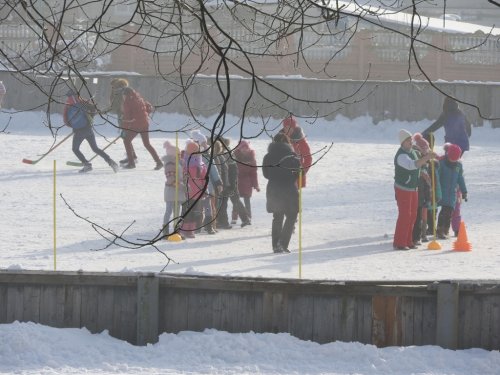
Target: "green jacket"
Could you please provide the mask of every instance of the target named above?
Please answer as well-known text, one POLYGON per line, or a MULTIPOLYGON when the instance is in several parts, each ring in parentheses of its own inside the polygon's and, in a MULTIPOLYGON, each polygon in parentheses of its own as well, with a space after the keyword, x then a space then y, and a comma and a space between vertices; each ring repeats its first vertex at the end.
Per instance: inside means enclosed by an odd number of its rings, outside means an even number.
POLYGON ((394 159, 395 171, 395 186, 401 189, 406 190, 413 191, 417 189, 419 183, 420 173, 420 168, 411 169, 407 169, 397 164, 397 160, 399 156, 403 154, 406 154, 414 161, 418 160, 418 156, 416 151, 412 149, 408 152, 400 147, 397 152, 394 159))

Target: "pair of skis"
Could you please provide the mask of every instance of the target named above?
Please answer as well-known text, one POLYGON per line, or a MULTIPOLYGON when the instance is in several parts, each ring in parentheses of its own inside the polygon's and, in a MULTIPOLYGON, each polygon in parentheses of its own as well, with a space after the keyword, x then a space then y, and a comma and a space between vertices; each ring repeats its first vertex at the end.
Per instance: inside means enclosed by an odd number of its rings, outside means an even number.
MULTIPOLYGON (((34 160, 29 159, 25 158, 21 161, 24 163, 33 165, 36 164, 43 159, 63 143, 73 135, 73 131, 59 142, 54 145, 44 154, 39 158, 34 160)), ((79 162, 75 162, 69 161, 65 163, 70 166, 81 167, 83 166, 83 163, 79 162)), ((122 137, 120 136, 116 138, 103 148, 102 150, 105 150, 112 145, 122 137)), ((95 154, 89 161, 91 161, 97 157, 99 155, 95 154)))

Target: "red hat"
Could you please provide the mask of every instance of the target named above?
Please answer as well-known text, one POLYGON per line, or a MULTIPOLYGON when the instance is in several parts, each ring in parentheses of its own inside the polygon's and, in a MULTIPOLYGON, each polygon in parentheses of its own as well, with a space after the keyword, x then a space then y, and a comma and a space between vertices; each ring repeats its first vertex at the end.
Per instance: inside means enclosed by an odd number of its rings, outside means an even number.
POLYGON ((457 145, 453 144, 450 144, 447 148, 446 153, 447 157, 450 162, 456 162, 460 159, 462 152, 461 148, 457 145))
POLYGON ((288 116, 290 117, 285 118, 282 123, 284 128, 296 128, 298 125, 296 119, 292 116, 288 116))

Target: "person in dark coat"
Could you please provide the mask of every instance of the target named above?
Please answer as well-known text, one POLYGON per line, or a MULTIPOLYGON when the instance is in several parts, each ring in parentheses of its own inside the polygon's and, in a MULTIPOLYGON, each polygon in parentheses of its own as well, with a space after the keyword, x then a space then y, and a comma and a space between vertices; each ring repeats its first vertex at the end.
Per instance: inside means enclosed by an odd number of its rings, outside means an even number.
POLYGON ((223 193, 225 189, 229 188, 228 170, 228 166, 226 160, 224 147, 221 142, 222 141, 218 140, 213 143, 214 151, 214 159, 213 163, 218 170, 222 185, 222 190, 216 192, 216 229, 232 229, 232 227, 229 223, 227 208, 228 196, 223 193))
POLYGON ((297 184, 299 173, 301 166, 299 157, 293 150, 288 137, 285 133, 279 133, 274 136, 273 141, 268 147, 268 153, 263 157, 262 169, 263 175, 268 181, 266 189, 266 208, 268 212, 273 214, 272 229, 272 247, 274 253, 291 252, 288 248, 291 237, 298 214, 299 210, 299 194, 297 184))
MULTIPOLYGON (((238 166, 233 154, 229 150, 230 140, 226 138, 221 138, 224 145, 223 157, 224 161, 227 165, 227 180, 228 184, 222 192, 222 196, 228 197, 241 220, 241 227, 251 225, 250 217, 240 198, 238 186, 238 166)), ((221 210, 225 210, 227 216, 227 203, 225 209, 221 206, 221 210)))
POLYGON ((465 115, 460 109, 457 101, 450 97, 444 99, 442 112, 438 119, 421 133, 424 137, 429 134, 434 132, 444 126, 445 134, 445 142, 458 145, 461 149, 463 154, 464 152, 469 150, 469 140, 472 130, 471 124, 465 115))

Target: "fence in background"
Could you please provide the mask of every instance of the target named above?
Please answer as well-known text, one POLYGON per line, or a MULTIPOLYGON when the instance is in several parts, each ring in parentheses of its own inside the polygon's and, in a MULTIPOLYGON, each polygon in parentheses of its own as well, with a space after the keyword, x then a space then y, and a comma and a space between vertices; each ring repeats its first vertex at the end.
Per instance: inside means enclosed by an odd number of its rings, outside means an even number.
POLYGON ((399 282, 355 281, 347 282, 277 279, 214 277, 165 274, 148 274, 21 271, 2 271, 0 273, 0 323, 10 323, 14 321, 31 321, 55 327, 85 327, 95 334, 107 329, 112 336, 139 345, 156 342, 162 332, 176 333, 183 330, 198 331, 210 328, 231 332, 287 332, 301 339, 324 343, 335 341, 355 341, 379 346, 438 345, 446 348, 457 349, 476 347, 492 350, 500 350, 500 281, 452 281, 436 282, 414 281, 399 282))
MULTIPOLYGON (((352 118, 369 115, 377 122, 385 119, 405 121, 418 121, 437 118, 441 111, 444 96, 426 82, 417 82, 329 80, 290 78, 268 78, 269 86, 260 85, 259 92, 274 103, 280 103, 281 108, 271 105, 269 101, 253 93, 250 80, 236 77, 231 80, 231 93, 226 112, 241 118, 244 103, 250 98, 245 115, 281 118, 290 112, 300 116, 324 116, 330 120, 339 114, 352 118), (293 97, 311 100, 313 104, 291 99, 293 97), (323 103, 326 99, 333 103, 323 103), (348 96, 349 100, 340 100, 348 96)), ((179 93, 179 86, 152 76, 122 76, 128 79, 131 85, 141 93, 156 107, 156 111, 189 115, 194 114, 207 117, 220 112, 222 101, 214 77, 202 77, 195 79, 185 93, 185 97, 179 93), (192 107, 190 112, 186 102, 192 107)), ((14 73, 0 71, 0 79, 8 89, 3 104, 3 109, 28 110, 38 110, 62 113, 67 88, 63 80, 56 84, 53 77, 37 77, 38 87, 30 84, 14 73), (55 87, 49 108, 47 95, 39 90, 50 91, 55 87)), ((441 82, 435 84, 439 89, 464 101, 478 106, 483 117, 496 119, 491 122, 494 127, 500 127, 500 107, 497 102, 500 95, 500 83, 467 83, 461 82, 447 83, 441 82)), ((106 109, 109 105, 110 89, 109 81, 117 75, 86 75, 87 90, 82 90, 82 96, 92 96, 100 109, 106 109)), ((483 125, 484 121, 473 107, 461 105, 469 118, 477 127, 483 125)))

